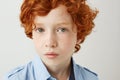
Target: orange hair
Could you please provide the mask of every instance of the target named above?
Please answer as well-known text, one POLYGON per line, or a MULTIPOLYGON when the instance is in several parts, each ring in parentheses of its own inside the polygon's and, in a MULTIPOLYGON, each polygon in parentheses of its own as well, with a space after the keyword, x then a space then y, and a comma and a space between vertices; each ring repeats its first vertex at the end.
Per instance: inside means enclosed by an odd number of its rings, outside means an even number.
POLYGON ((80 42, 82 43, 85 39, 85 38, 92 30, 94 26, 94 22, 93 21, 96 16, 98 11, 97 10, 93 10, 89 7, 90 6, 86 4, 86 0, 24 0, 24 1, 21 7, 20 20, 22 25, 25 29, 25 31, 26 35, 30 38, 32 38, 32 27, 34 23, 34 19, 36 15, 43 16, 47 15, 50 11, 60 5, 60 4, 66 6, 67 8, 67 10, 70 14, 72 18, 74 23, 76 24, 77 28, 77 39, 82 41, 80 42))

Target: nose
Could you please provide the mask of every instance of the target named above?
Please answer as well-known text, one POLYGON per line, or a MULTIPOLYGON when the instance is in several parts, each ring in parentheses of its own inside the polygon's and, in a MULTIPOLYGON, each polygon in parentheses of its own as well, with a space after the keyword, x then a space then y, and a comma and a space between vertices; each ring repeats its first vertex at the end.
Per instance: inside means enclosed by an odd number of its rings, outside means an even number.
POLYGON ((46 38, 46 40, 45 47, 49 48, 53 48, 57 47, 57 43, 56 36, 55 34, 51 32, 52 33, 47 33, 46 38))

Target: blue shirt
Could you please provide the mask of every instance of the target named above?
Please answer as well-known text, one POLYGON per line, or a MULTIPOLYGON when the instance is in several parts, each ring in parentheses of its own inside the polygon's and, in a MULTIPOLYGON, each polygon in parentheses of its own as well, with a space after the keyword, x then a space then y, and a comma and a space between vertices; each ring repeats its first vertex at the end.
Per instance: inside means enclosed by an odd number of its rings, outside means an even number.
MULTIPOLYGON (((4 80, 56 80, 56 79, 52 77, 43 63, 41 59, 37 56, 32 60, 32 61, 25 65, 21 67, 19 67, 11 71, 6 75, 5 74, 4 80)), ((78 65, 73 61, 73 58, 72 61, 72 66, 70 75, 69 80, 98 80, 97 74, 96 74, 93 72, 89 70, 88 69, 78 65)))

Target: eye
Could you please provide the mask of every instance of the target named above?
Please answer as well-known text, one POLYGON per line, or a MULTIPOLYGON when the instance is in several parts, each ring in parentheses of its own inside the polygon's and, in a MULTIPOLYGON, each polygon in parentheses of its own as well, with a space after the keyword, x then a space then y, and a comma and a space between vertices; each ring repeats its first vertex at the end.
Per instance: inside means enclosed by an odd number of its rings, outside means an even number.
POLYGON ((56 31, 59 32, 66 32, 68 30, 65 28, 60 28, 56 31))
POLYGON ((40 33, 45 31, 44 30, 43 28, 42 28, 37 28, 36 31, 40 33))

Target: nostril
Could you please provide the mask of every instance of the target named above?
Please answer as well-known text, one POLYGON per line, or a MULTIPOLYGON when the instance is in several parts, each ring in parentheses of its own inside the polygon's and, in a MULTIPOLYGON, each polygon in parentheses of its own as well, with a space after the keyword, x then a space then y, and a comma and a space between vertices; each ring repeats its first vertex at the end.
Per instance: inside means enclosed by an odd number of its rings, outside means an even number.
POLYGON ((58 45, 55 43, 53 44, 49 43, 51 44, 46 44, 45 47, 54 48, 58 45))
POLYGON ((54 48, 57 46, 57 42, 54 40, 50 40, 46 42, 45 47, 54 48))

